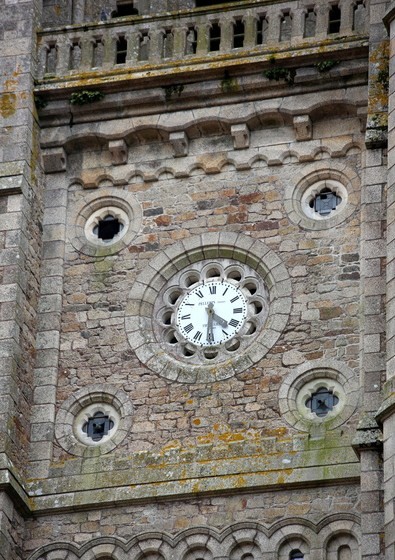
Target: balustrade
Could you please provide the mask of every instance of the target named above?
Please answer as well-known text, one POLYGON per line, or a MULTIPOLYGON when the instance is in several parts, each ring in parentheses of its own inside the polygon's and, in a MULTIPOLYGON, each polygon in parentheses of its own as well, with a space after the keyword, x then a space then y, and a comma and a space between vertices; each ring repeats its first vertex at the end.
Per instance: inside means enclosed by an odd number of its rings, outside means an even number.
POLYGON ((254 49, 258 52, 266 47, 273 49, 277 43, 280 48, 293 47, 303 40, 312 42, 336 35, 345 36, 359 35, 365 33, 368 23, 367 0, 316 0, 315 5, 304 0, 291 0, 270 5, 265 2, 258 2, 245 9, 235 4, 234 9, 225 11, 209 10, 205 14, 190 11, 173 19, 153 18, 134 18, 121 23, 114 20, 92 24, 79 28, 75 26, 64 29, 59 33, 48 30, 41 33, 42 65, 42 78, 61 76, 86 71, 110 70, 125 67, 137 67, 141 64, 159 64, 164 61, 205 56, 209 53, 214 56, 254 49))

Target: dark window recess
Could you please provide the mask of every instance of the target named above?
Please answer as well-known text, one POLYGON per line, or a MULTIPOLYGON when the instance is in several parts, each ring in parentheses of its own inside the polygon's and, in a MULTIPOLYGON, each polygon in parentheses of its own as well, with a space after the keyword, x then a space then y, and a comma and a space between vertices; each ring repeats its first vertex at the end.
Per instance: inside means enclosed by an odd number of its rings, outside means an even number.
POLYGON ((210 29, 210 33, 209 50, 212 51, 219 51, 220 49, 221 35, 221 29, 219 24, 217 23, 213 23, 210 29))
POLYGON ((233 28, 233 48, 240 48, 244 46, 245 27, 244 23, 241 19, 234 21, 233 28))
POLYGON ((82 426, 82 430, 94 441, 100 441, 114 426, 114 422, 107 416, 102 412, 97 412, 82 426))
POLYGON ((305 14, 304 25, 304 37, 306 38, 310 37, 314 37, 316 32, 316 14, 313 8, 309 8, 305 14))
POLYGON ((304 558, 304 554, 298 549, 292 549, 289 555, 289 560, 300 560, 304 558))
POLYGON ((325 188, 320 191, 309 203, 310 207, 314 209, 318 213, 323 216, 328 215, 341 203, 341 197, 336 194, 329 189, 325 188))
POLYGON ((116 11, 112 12, 112 17, 123 17, 131 15, 138 15, 138 9, 134 7, 134 2, 119 2, 118 4, 117 2, 117 7, 116 11))
POLYGON ((197 50, 197 31, 195 27, 192 26, 188 28, 186 38, 186 54, 195 54, 197 50))
POLYGON ((123 224, 116 218, 108 214, 106 217, 99 221, 97 225, 93 229, 93 234, 104 241, 108 241, 113 239, 123 228, 123 224))
POLYGON ((123 64, 126 62, 127 50, 127 41, 124 36, 120 36, 117 41, 116 46, 116 64, 123 64))
POLYGON ((307 408, 310 408, 311 412, 315 414, 319 417, 324 417, 336 406, 339 401, 338 397, 335 396, 332 391, 329 390, 324 387, 320 387, 316 392, 312 394, 310 398, 306 400, 305 404, 307 408))
POLYGON ((333 4, 329 13, 329 19, 328 32, 329 34, 338 33, 340 30, 341 18, 341 11, 338 5, 336 3, 334 6, 333 4))
POLYGON ((266 16, 259 16, 261 17, 257 20, 256 37, 256 44, 259 45, 265 44, 267 40, 268 26, 268 20, 266 16))

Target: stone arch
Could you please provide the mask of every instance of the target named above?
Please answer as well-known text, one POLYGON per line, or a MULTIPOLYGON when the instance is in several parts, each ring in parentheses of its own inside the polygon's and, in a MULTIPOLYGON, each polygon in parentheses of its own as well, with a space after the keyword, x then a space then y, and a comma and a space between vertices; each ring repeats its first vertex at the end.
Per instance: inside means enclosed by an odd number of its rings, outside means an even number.
POLYGON ((359 544, 355 536, 348 532, 340 532, 332 536, 327 542, 325 560, 358 560, 359 556, 359 544))

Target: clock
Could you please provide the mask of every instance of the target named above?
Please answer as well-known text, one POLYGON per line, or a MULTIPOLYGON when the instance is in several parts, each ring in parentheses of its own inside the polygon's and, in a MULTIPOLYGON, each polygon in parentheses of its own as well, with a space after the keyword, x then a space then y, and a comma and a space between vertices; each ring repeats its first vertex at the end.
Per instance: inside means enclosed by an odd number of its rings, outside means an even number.
POLYGON ((170 381, 185 383, 212 383, 229 378, 248 369, 264 357, 279 338, 288 321, 292 303, 292 288, 288 272, 281 259, 259 239, 254 239, 242 233, 228 232, 208 232, 186 238, 165 248, 152 259, 148 259, 132 286, 129 294, 125 316, 125 326, 129 343, 139 361, 148 369, 170 381))
POLYGON ((229 259, 203 260, 186 267, 171 278, 159 293, 154 306, 154 326, 157 339, 166 351, 180 361, 190 364, 209 365, 229 361, 246 349, 262 329, 267 317, 269 307, 268 291, 262 278, 250 267, 229 259))
POLYGON ((199 284, 188 292, 183 298, 177 310, 175 325, 181 336, 192 344, 203 346, 214 346, 221 345, 235 336, 241 329, 247 316, 247 299, 241 290, 229 281, 210 281, 199 284))

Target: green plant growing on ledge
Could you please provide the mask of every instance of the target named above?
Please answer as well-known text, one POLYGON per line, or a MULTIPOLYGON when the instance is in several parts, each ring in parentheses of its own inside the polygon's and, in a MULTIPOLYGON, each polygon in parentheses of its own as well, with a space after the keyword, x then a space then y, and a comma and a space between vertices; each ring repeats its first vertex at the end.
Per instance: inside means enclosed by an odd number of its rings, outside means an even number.
POLYGON ((172 98, 173 95, 178 95, 176 96, 180 97, 182 92, 184 89, 184 85, 180 84, 176 84, 174 85, 164 86, 163 89, 165 94, 165 98, 167 102, 168 101, 172 98))
POLYGON ((329 71, 337 65, 339 64, 339 61, 331 60, 325 60, 317 63, 313 66, 321 73, 324 73, 329 71))
POLYGON ((267 70, 263 72, 264 77, 270 80, 278 81, 283 80, 289 85, 293 85, 296 72, 294 69, 285 68, 281 67, 276 67, 267 70))
POLYGON ((104 94, 100 91, 86 90, 80 90, 82 91, 72 93, 70 97, 70 105, 83 105, 93 103, 99 101, 104 98, 104 94))

